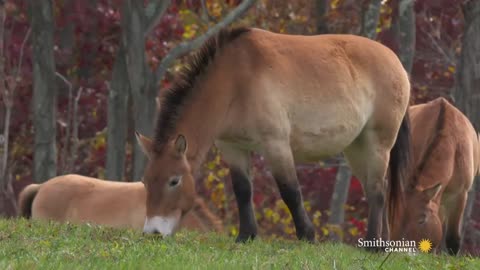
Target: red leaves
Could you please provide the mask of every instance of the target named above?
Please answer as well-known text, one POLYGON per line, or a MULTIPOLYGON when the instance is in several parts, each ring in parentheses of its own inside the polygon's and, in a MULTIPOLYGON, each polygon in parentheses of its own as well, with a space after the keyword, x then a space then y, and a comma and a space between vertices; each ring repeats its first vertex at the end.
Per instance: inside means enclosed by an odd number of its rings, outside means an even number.
POLYGON ((365 221, 356 219, 357 218, 351 217, 349 221, 350 223, 356 227, 361 234, 365 234, 366 230, 366 225, 365 221))

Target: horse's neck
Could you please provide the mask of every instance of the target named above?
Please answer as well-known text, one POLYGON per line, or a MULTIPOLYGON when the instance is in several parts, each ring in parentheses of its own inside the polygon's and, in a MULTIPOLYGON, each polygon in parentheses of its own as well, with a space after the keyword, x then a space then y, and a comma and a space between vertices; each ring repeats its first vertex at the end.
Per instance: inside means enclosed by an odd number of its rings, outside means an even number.
POLYGON ((177 134, 183 134, 187 138, 188 148, 187 156, 193 171, 196 171, 201 165, 207 153, 213 144, 216 138, 223 132, 229 108, 231 97, 229 90, 226 86, 221 92, 215 92, 215 87, 223 87, 220 85, 209 87, 208 78, 203 83, 202 88, 197 90, 198 91, 187 106, 186 105, 177 125, 177 134))

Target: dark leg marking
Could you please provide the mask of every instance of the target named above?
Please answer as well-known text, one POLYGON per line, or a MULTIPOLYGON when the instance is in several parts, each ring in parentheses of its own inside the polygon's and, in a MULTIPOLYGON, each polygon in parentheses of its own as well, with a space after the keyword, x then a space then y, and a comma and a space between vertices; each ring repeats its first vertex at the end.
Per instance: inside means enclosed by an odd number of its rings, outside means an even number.
POLYGON ((235 195, 239 212, 239 222, 240 220, 239 234, 237 237, 236 242, 245 242, 249 240, 253 240, 257 234, 257 225, 253 208, 252 197, 252 185, 250 180, 246 174, 242 171, 235 168, 231 168, 230 171, 232 180, 233 188, 235 195))
POLYGON ((299 185, 295 178, 294 184, 283 176, 277 175, 276 174, 275 178, 282 198, 285 203, 289 209, 292 215, 295 225, 297 238, 301 240, 305 240, 309 242, 315 242, 315 229, 306 212, 303 205, 303 200, 299 185))
MULTIPOLYGON (((384 213, 385 197, 381 192, 373 192, 367 196, 369 207, 368 222, 366 239, 372 241, 379 238, 382 233, 383 213, 384 213)), ((368 247, 367 250, 375 252, 383 251, 383 247, 368 247)))

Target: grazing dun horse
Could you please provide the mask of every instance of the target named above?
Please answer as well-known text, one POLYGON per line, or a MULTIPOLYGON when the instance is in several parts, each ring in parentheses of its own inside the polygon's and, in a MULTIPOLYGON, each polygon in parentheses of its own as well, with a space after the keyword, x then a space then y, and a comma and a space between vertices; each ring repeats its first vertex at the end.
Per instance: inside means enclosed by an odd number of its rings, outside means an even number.
POLYGON ((303 206, 303 201, 295 169, 295 163, 315 162, 343 151, 355 175, 361 179, 369 203, 368 238, 379 237, 382 230, 383 213, 388 185, 392 189, 399 189, 408 158, 402 150, 408 148, 408 124, 406 112, 410 95, 409 79, 397 56, 388 48, 372 40, 352 35, 334 35, 306 36, 278 34, 258 29, 237 28, 223 31, 205 43, 197 54, 190 58, 171 88, 163 92, 153 140, 137 133, 139 142, 149 159, 144 174, 144 180, 147 192, 147 213, 144 232, 171 235, 185 213, 192 207, 195 196, 194 177, 213 142, 221 151, 224 159, 229 165, 239 212, 240 225, 237 243, 252 239, 258 234, 252 202, 252 191, 250 162, 251 152, 256 151, 264 156, 276 181, 281 196, 292 214, 298 239, 315 240, 314 228, 303 206), (390 186, 385 179, 390 160, 391 168, 390 186))
POLYGON ((480 145, 478 136, 468 118, 446 100, 442 98, 438 98, 428 103, 409 107, 411 123, 412 151, 414 166, 404 193, 404 207, 398 207, 392 222, 392 238, 398 240, 402 238, 419 241, 426 238, 431 241, 434 247, 438 247, 444 238, 448 252, 455 255, 459 250, 461 234, 461 224, 469 190, 472 186, 474 176, 480 174, 480 145))
MULTIPOLYGON (((52 179, 42 184, 31 184, 24 188, 19 196, 20 215, 24 217, 29 218, 62 222, 83 223, 90 222, 95 224, 118 228, 130 228, 138 230, 143 230, 146 213, 146 195, 144 184, 140 182, 131 183, 108 181, 77 175, 64 175, 52 179)), ((187 214, 180 227, 189 230, 197 230, 203 232, 212 231, 223 232, 223 227, 221 220, 209 210, 207 206, 201 198, 196 198, 193 209, 187 214)))

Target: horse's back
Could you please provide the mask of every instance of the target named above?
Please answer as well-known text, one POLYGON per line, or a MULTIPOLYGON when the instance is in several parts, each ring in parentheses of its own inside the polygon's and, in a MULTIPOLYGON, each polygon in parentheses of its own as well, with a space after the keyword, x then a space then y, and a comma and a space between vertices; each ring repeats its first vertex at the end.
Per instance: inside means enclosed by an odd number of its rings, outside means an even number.
POLYGON ((459 193, 470 189, 478 161, 478 145, 477 134, 468 118, 459 110, 443 98, 438 98, 430 102, 423 104, 412 106, 409 110, 412 126, 412 137, 414 152, 414 161, 418 170, 420 169, 418 178, 419 184, 427 187, 432 186, 440 181, 446 187, 445 192, 454 196, 459 193))
POLYGON ((108 181, 77 175, 64 175, 52 179, 43 184, 42 188, 40 189, 34 202, 32 213, 32 218, 50 219, 63 222, 68 221, 77 223, 86 222, 90 222, 117 227, 136 227, 141 228, 143 225, 143 218, 145 214, 144 198, 143 183, 127 183, 108 181))

